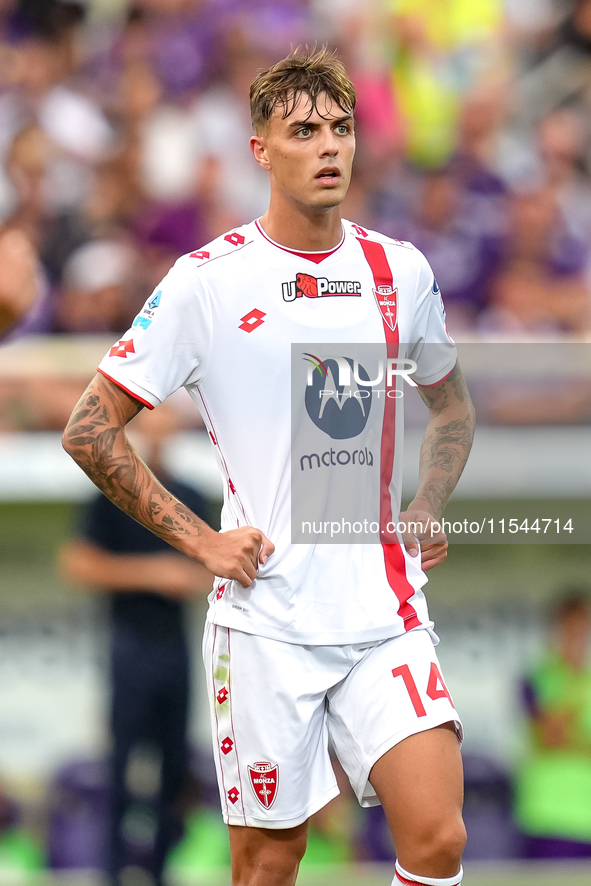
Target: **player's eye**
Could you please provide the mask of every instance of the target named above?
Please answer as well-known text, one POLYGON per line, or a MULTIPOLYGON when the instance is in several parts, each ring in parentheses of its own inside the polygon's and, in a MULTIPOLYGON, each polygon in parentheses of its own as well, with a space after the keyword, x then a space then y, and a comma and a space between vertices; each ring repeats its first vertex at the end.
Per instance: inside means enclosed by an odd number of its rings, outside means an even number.
POLYGON ((336 128, 337 133, 341 135, 346 135, 350 133, 351 132, 351 128, 349 124, 339 124, 336 128))
POLYGON ((301 129, 296 132, 296 136, 301 138, 305 138, 309 136, 311 133, 311 129, 307 127, 302 127, 301 129))

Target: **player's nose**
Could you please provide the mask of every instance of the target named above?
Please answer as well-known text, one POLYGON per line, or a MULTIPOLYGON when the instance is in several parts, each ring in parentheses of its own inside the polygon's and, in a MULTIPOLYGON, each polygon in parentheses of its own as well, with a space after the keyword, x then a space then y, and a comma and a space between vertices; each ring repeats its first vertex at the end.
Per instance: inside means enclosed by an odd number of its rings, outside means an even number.
POLYGON ((323 130, 319 144, 320 156, 337 156, 339 149, 338 141, 331 127, 328 127, 323 130))

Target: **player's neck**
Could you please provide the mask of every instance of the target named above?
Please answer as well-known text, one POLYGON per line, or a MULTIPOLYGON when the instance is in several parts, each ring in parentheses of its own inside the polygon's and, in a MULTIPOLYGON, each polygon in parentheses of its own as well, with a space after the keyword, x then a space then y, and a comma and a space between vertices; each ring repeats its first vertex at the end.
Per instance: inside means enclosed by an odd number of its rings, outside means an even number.
POLYGON ((294 210, 287 211, 274 207, 272 203, 268 210, 260 219, 260 223, 268 237, 277 243, 290 249, 305 252, 327 252, 337 247, 342 239, 342 227, 340 211, 340 207, 335 207, 322 213, 317 213, 294 210))

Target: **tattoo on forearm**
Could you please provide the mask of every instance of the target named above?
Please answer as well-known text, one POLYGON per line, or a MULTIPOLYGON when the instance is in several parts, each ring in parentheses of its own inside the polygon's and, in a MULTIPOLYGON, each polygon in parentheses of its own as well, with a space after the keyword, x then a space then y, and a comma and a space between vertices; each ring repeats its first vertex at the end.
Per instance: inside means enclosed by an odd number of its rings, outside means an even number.
POLYGON ((429 502, 434 514, 440 515, 460 476, 471 449, 475 420, 474 411, 464 379, 457 365, 448 378, 435 389, 420 389, 421 396, 431 411, 430 426, 421 446, 420 463, 420 473, 423 480, 418 496, 429 502), (444 424, 437 423, 447 417, 451 418, 444 424))
POLYGON ((471 403, 468 390, 462 373, 457 363, 449 376, 435 389, 424 388, 418 387, 419 394, 430 410, 434 410, 435 415, 439 415, 449 407, 451 400, 455 400, 461 403, 471 403))
POLYGON ((131 415, 122 415, 117 403, 106 387, 100 395, 86 391, 74 411, 64 435, 64 446, 89 477, 118 507, 165 540, 174 543, 181 536, 202 533, 204 524, 185 506, 166 491, 128 442, 123 429, 124 424, 144 407, 139 403, 131 415))
POLYGON ((457 458, 462 456, 462 466, 469 454, 472 442, 472 424, 466 420, 454 420, 443 426, 435 428, 433 433, 424 440, 421 452, 421 461, 426 468, 437 467, 448 473, 452 472, 457 458))
POLYGON ((420 497, 428 502, 434 515, 438 517, 441 515, 456 483, 449 478, 442 478, 441 483, 437 484, 432 483, 422 490, 420 497))

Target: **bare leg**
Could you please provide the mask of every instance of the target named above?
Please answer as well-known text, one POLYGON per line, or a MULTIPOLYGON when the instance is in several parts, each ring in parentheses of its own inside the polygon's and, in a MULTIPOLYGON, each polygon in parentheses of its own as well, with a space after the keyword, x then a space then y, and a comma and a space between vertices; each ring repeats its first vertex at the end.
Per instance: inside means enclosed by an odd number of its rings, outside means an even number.
POLYGON ((232 868, 232 886, 291 886, 295 884, 300 862, 306 849, 308 823, 306 822, 294 828, 284 829, 268 829, 234 826, 229 826, 232 868))
POLYGON ((370 780, 382 804, 392 832, 400 865, 409 872, 422 877, 443 878, 453 877, 459 870, 466 837, 461 812, 463 797, 463 774, 459 744, 452 722, 410 736, 388 751, 374 765, 370 774, 370 780))

